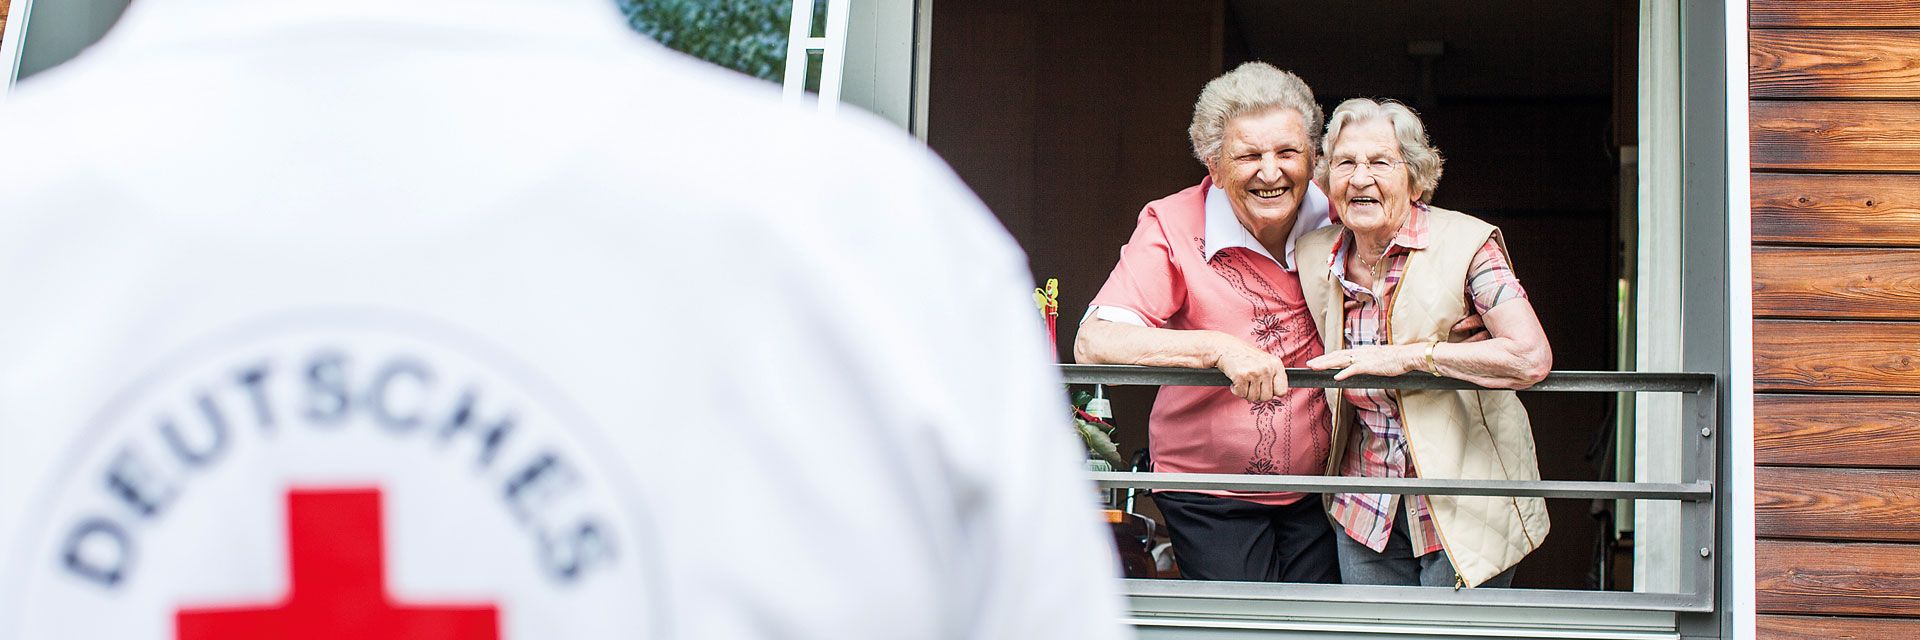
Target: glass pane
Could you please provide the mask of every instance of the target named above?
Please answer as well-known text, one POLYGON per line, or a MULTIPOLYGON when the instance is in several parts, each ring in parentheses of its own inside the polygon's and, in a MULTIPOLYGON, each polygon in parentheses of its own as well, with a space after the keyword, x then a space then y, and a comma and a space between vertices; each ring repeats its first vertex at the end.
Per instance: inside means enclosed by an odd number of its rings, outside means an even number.
POLYGON ((810 50, 807 54, 806 74, 804 88, 806 92, 818 94, 820 87, 822 71, 824 67, 824 51, 810 50))
POLYGON ((783 81, 792 6, 792 0, 616 0, 634 29, 669 47, 733 70, 778 83, 783 81))
POLYGON ((810 37, 824 38, 826 31, 828 7, 830 0, 812 0, 812 20, 810 24, 810 37))

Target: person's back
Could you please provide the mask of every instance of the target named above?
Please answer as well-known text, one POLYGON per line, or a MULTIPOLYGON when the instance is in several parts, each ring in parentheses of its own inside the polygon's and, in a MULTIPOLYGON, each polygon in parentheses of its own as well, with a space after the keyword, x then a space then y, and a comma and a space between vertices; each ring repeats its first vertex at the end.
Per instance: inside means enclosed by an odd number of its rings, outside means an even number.
POLYGON ((775 91, 642 43, 599 0, 341 1, 140 0, 100 48, 23 86, 0 112, 0 140, 13 171, 0 189, 0 573, 0 638, 360 638, 1109 637, 1121 633, 1111 556, 1066 427, 1017 250, 950 174, 875 123, 830 121, 778 106, 775 91))

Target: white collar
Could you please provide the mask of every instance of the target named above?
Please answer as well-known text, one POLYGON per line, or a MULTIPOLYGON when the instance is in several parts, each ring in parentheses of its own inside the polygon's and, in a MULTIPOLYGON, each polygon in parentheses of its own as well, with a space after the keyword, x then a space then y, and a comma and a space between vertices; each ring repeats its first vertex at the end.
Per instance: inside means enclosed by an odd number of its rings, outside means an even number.
POLYGON ((1209 260, 1219 251, 1227 248, 1238 247, 1249 249, 1274 261, 1286 271, 1295 272, 1294 253, 1296 241, 1308 232, 1330 225, 1330 201, 1317 185, 1309 182, 1309 186, 1285 245, 1285 261, 1277 260, 1269 251, 1237 218, 1222 187, 1214 186, 1209 189, 1205 203, 1205 231, 1203 259, 1209 260))
POLYGON ((252 36, 319 23, 353 22, 391 27, 413 25, 501 33, 511 36, 526 36, 569 39, 644 40, 625 26, 622 16, 614 0, 139 0, 130 4, 122 17, 100 44, 114 47, 185 43, 199 45, 211 39, 252 36))

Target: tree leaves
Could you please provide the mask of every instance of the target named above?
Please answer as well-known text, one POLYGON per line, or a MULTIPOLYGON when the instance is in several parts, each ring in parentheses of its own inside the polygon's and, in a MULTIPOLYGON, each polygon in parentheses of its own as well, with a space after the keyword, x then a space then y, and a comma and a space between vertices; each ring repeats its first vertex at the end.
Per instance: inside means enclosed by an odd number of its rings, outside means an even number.
POLYGON ((783 81, 792 2, 788 0, 616 0, 633 28, 666 46, 736 71, 778 83, 783 81))

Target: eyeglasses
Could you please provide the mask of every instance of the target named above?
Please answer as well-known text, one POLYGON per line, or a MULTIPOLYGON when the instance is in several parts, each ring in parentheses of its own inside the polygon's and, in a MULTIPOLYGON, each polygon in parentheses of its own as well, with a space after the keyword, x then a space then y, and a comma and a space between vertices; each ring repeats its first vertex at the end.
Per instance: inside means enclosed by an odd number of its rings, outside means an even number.
POLYGON ((1377 159, 1363 162, 1359 159, 1347 158, 1335 161, 1330 169, 1331 175, 1342 177, 1350 176, 1363 167, 1372 175, 1378 176, 1393 171, 1397 166, 1407 164, 1405 160, 1377 159))

